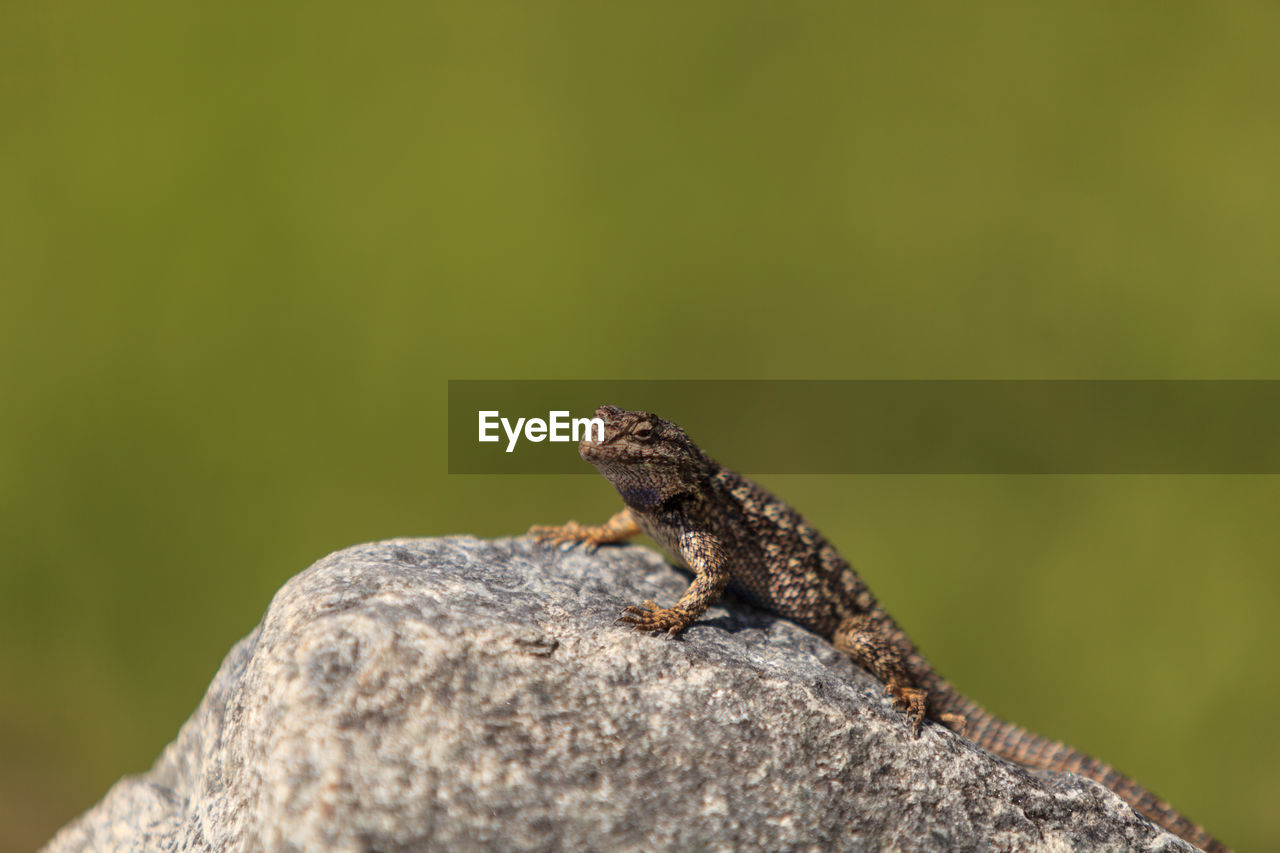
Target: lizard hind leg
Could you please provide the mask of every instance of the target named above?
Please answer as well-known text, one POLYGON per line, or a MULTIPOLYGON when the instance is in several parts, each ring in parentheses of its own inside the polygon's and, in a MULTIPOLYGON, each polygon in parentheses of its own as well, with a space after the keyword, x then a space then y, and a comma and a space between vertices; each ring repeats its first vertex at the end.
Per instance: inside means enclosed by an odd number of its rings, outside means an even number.
POLYGON ((893 697, 895 706, 906 712, 911 722, 914 734, 918 737, 928 709, 928 691, 919 685, 910 668, 910 653, 896 640, 894 628, 868 614, 861 614, 844 619, 837 628, 832 638, 833 645, 839 650, 849 655, 860 666, 868 670, 885 685, 885 692, 893 697))
POLYGON ((966 736, 969 721, 967 716, 959 713, 944 712, 936 715, 938 720, 961 736, 966 736))

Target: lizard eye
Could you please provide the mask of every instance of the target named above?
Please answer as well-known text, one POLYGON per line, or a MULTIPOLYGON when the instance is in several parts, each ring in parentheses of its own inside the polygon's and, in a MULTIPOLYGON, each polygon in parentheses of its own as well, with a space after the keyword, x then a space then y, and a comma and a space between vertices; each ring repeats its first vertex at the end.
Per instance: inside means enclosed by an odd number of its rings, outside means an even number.
POLYGON ((649 441, 653 435, 653 429, 651 424, 647 422, 642 422, 632 430, 632 435, 638 440, 645 442, 649 441))

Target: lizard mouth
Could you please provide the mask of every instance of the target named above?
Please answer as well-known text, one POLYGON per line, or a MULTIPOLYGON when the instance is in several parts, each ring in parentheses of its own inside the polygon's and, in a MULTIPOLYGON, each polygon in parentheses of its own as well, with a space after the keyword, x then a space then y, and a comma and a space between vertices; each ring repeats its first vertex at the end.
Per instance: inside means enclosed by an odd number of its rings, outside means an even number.
POLYGON ((600 443, 595 441, 589 437, 585 437, 580 441, 579 448, 579 454, 586 461, 591 462, 597 456, 600 443))
POLYGON ((579 447, 580 456, 590 462, 599 457, 602 448, 616 440, 619 434, 619 429, 616 417, 622 410, 614 406, 607 405, 597 408, 594 417, 604 422, 603 436, 598 441, 594 437, 597 431, 588 428, 580 442, 579 447))
POLYGON ((617 430, 611 430, 607 424, 603 440, 595 440, 590 431, 581 440, 579 446, 580 456, 587 461, 592 462, 602 457, 606 446, 617 437, 617 430))

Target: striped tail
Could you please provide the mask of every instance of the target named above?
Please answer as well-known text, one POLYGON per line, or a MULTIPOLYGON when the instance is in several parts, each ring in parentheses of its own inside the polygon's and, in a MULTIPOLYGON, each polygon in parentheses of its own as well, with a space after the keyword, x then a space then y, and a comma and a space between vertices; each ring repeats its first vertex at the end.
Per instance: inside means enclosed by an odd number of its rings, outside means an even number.
MULTIPOLYGON (((944 697, 938 704, 938 714, 957 715, 967 720, 960 734, 987 750, 1009 760, 1031 768, 1070 772, 1092 779, 1112 790, 1141 814, 1192 844, 1210 853, 1231 853, 1227 847, 1160 798, 1106 764, 1075 750, 1059 741, 1052 741, 1034 734, 1019 726, 999 719, 943 682, 930 691, 932 697, 944 697)), ((944 723, 959 731, 961 726, 944 723)), ((931 702, 930 717, 935 715, 931 702)))

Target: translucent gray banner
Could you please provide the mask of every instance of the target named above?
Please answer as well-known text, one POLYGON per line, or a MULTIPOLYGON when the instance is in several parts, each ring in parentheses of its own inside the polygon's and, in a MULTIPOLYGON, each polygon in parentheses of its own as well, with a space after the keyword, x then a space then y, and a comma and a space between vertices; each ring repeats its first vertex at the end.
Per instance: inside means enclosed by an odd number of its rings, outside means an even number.
POLYGON ((572 418, 589 418, 602 403, 649 411, 680 424, 703 449, 727 467, 746 473, 858 474, 1280 474, 1280 381, 874 380, 832 381, 705 380, 635 381, 450 380, 449 385, 448 471, 469 474, 540 474, 593 473, 579 457, 572 439, 572 418))

